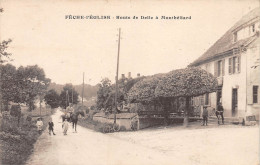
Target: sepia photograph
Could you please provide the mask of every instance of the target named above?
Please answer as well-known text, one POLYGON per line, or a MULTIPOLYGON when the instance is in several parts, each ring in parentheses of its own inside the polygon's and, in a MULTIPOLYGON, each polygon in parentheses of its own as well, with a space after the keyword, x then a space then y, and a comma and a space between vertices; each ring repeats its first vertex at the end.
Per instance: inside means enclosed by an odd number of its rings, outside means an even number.
POLYGON ((259 165, 260 156, 259 152, 260 74, 260 0, 255 0, 141 0, 47 0, 43 1, 29 0, 0 0, 0 165, 259 165))

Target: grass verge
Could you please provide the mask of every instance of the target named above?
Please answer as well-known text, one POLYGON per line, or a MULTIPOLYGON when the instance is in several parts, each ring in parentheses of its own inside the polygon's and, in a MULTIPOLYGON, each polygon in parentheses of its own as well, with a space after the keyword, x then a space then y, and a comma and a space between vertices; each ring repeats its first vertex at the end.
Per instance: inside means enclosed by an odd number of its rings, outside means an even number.
MULTIPOLYGON (((0 118, 0 152, 0 164, 7 165, 23 165, 33 151, 33 148, 34 144, 37 140, 37 139, 40 135, 37 130, 36 124, 36 120, 34 119, 30 121, 31 120, 25 120, 27 116, 23 115, 20 121, 19 125, 18 126, 17 118, 15 117, 10 116, 9 114, 5 114, 2 118, 0 118)), ((46 128, 51 117, 51 115, 47 115, 43 117, 43 130, 46 129, 46 128)))

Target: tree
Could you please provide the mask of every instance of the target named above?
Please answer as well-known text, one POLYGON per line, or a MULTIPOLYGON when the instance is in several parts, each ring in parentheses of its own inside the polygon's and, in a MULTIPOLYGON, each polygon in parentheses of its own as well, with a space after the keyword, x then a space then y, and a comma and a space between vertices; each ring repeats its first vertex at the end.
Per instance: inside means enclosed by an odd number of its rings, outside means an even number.
POLYGON ((128 93, 129 91, 136 83, 145 78, 143 75, 142 77, 134 78, 135 79, 131 78, 122 78, 118 80, 118 84, 119 90, 122 94, 123 92, 123 95, 121 95, 121 100, 123 101, 127 100, 128 96, 128 93))
POLYGON ((30 111, 34 109, 35 107, 34 102, 36 98, 36 96, 40 96, 40 98, 44 95, 50 82, 50 79, 46 78, 45 75, 44 70, 36 65, 32 65, 34 66, 30 66, 24 67, 22 66, 18 68, 16 77, 17 81, 17 85, 19 90, 19 94, 16 98, 15 102, 24 103, 26 103, 29 107, 29 109, 30 111))
POLYGON ((111 81, 107 78, 105 78, 100 81, 102 82, 98 84, 97 99, 97 108, 99 109, 103 108, 107 108, 108 106, 112 106, 113 104, 113 102, 109 99, 113 96, 111 95, 112 89, 111 81))
POLYGON ((73 84, 66 84, 63 88, 63 90, 60 95, 60 102, 61 100, 60 105, 61 107, 65 108, 70 105, 68 104, 70 103, 77 104, 79 102, 78 99, 79 94, 77 93, 72 85, 73 84))
POLYGON ((175 70, 171 72, 170 72, 160 81, 156 89, 155 88, 155 93, 156 97, 168 98, 185 97, 186 99, 186 106, 184 114, 184 126, 188 126, 188 120, 190 109, 190 101, 191 97, 202 95, 206 93, 210 93, 216 91, 217 87, 217 81, 215 77, 211 74, 204 70, 199 68, 187 68, 183 69, 175 70))
POLYGON ((9 45, 12 40, 10 38, 9 40, 5 40, 0 43, 0 64, 1 64, 7 61, 6 59, 11 60, 10 58, 11 54, 11 53, 6 52, 6 48, 7 49, 9 45))
POLYGON ((157 98, 156 99, 155 93, 154 93, 158 83, 163 78, 164 74, 158 74, 156 75, 150 76, 142 79, 135 84, 133 86, 129 91, 128 94, 128 98, 129 102, 137 102, 145 104, 154 102, 157 98))
POLYGON ((56 91, 52 89, 50 91, 49 89, 44 97, 45 102, 53 109, 59 107, 60 103, 60 97, 56 91))
POLYGON ((2 100, 4 104, 4 110, 8 111, 8 105, 9 101, 15 101, 15 97, 17 96, 18 92, 16 84, 15 74, 16 76, 16 70, 15 66, 14 66, 10 64, 5 64, 7 65, 0 65, 0 78, 1 76, 0 82, 0 86, 1 90, 2 100))

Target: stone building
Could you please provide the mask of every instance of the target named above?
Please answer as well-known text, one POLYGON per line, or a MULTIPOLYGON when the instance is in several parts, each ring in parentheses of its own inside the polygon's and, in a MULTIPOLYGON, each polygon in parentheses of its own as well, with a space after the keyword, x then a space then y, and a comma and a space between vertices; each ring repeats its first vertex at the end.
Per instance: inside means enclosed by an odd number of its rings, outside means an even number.
POLYGON ((205 95, 193 98, 193 105, 195 106, 206 105, 215 108, 218 103, 221 102, 225 110, 224 115, 227 117, 234 117, 236 118, 250 116, 254 115, 259 121, 260 101, 259 95, 260 93, 259 89, 260 81, 260 70, 259 61, 260 57, 259 44, 259 34, 260 24, 259 26, 260 15, 259 8, 253 10, 244 16, 200 57, 188 66, 191 67, 200 67, 216 76, 218 81, 218 90, 214 93, 205 94, 205 95))

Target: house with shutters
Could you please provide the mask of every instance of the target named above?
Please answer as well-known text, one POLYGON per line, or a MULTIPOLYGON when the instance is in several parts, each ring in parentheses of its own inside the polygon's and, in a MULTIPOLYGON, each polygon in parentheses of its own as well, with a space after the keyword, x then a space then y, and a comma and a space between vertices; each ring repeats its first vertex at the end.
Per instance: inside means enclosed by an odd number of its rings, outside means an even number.
POLYGON ((260 25, 259 23, 260 19, 260 8, 258 8, 253 10, 243 17, 217 41, 203 54, 188 66, 191 67, 200 67, 213 74, 218 79, 218 90, 214 93, 210 93, 191 99, 194 107, 204 105, 215 108, 220 101, 225 109, 224 116, 229 117, 237 117, 235 118, 250 116, 254 115, 259 121, 260 102, 260 98, 259 96, 260 92, 259 88, 260 84, 260 68, 259 64, 260 60, 260 53, 259 49, 260 43, 259 35, 260 25))

